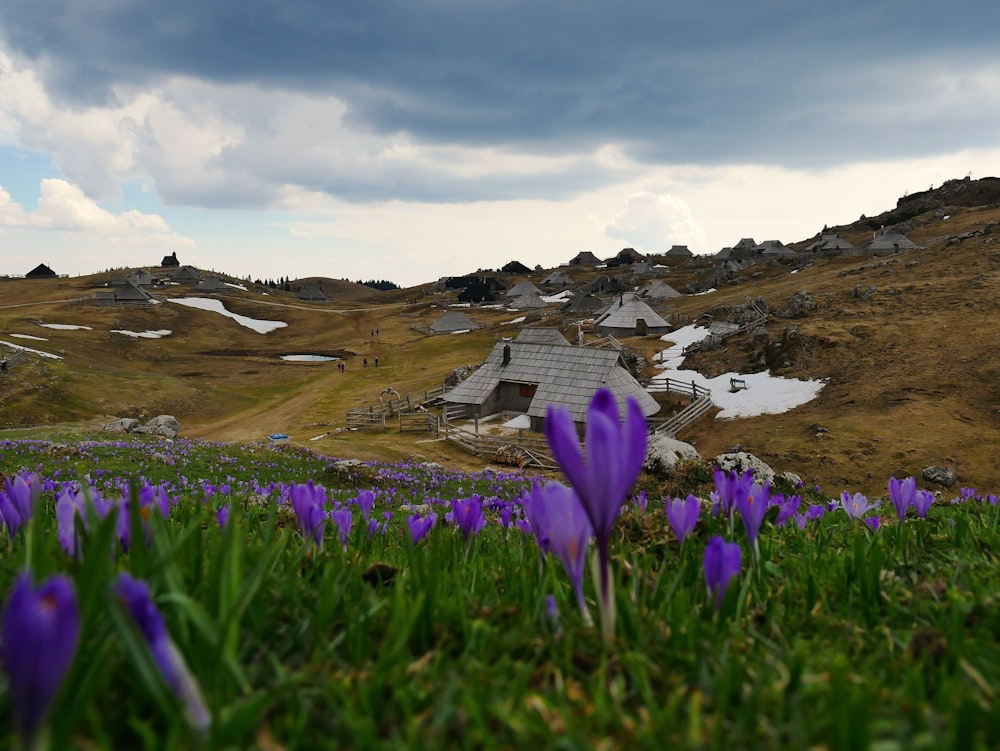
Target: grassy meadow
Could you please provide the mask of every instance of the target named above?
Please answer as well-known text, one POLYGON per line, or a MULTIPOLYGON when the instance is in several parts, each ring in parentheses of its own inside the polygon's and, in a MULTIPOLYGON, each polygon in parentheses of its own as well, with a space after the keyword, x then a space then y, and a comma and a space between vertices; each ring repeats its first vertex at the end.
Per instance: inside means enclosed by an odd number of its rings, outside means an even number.
MULTIPOLYGON (((79 606, 79 644, 34 747, 57 749, 587 748, 802 749, 989 749, 1000 745, 998 564, 1000 507, 994 497, 970 488, 936 500, 922 519, 910 508, 901 523, 888 499, 856 520, 819 488, 775 488, 754 546, 738 514, 710 513, 710 493, 719 492, 708 464, 691 462, 666 481, 642 475, 625 500, 609 541, 618 626, 608 642, 583 614, 558 556, 542 553, 521 498, 537 478, 517 472, 460 472, 425 462, 344 462, 287 444, 99 440, 66 443, 14 438, 3 442, 0 465, 11 498, 23 481, 38 488, 30 520, 0 537, 0 590, 8 593, 25 568, 38 584, 60 574, 71 581, 79 606), (210 723, 192 721, 192 694, 176 691, 116 590, 123 572, 146 584, 210 723), (716 534, 740 547, 740 570, 722 591, 708 592, 703 567, 707 544, 716 534), (666 494, 699 496, 698 522, 680 545, 665 512, 666 494), (323 522, 318 533, 306 529, 291 499, 309 483, 320 489, 323 522), (483 524, 466 528, 450 512, 471 499, 482 504, 483 524), (68 539, 59 519, 67 494, 85 500, 68 539), (436 523, 414 544, 413 523, 433 515, 436 523)), ((15 745, 13 686, 0 684, 0 735, 15 745)), ((589 613, 598 614, 594 584, 585 576, 584 594, 589 613)))
MULTIPOLYGON (((499 468, 432 434, 342 430, 348 409, 372 405, 387 386, 404 395, 438 387, 453 369, 481 363, 499 338, 517 335, 522 325, 553 326, 573 338, 576 318, 549 309, 528 313, 482 307, 467 311, 482 328, 460 335, 427 336, 426 330, 456 298, 425 288, 385 292, 326 278, 330 303, 304 303, 288 292, 253 289, 220 295, 230 312, 288 324, 264 335, 210 312, 168 302, 193 290, 170 287, 155 306, 100 309, 91 302, 111 274, 43 280, 4 279, 0 319, 3 353, 26 344, 63 359, 31 356, 0 378, 0 641, 0 748, 95 749, 542 748, 546 749, 1000 749, 998 633, 1000 382, 995 331, 1000 299, 1000 255, 990 237, 1000 208, 985 205, 911 217, 909 236, 928 248, 883 258, 821 257, 794 269, 780 263, 757 264, 717 291, 672 299, 659 311, 705 322, 724 319, 749 298, 769 306, 766 336, 738 337, 690 357, 688 366, 708 375, 759 372, 826 382, 816 399, 782 414, 723 421, 707 415, 680 435, 704 456, 665 476, 638 475, 609 531, 610 590, 579 574, 599 543, 533 517, 533 487, 564 478, 499 468), (714 475, 711 458, 736 446, 804 480, 803 486, 739 487, 714 475), (183 426, 176 441, 113 436, 100 428, 113 417, 147 418, 174 414, 183 426), (898 511, 888 481, 918 476, 930 464, 956 469, 957 483, 934 497, 919 489, 898 511), (818 307, 793 319, 780 314, 804 290, 818 307), (283 354, 338 356, 347 366, 283 361, 283 354), (156 339, 123 336, 121 330, 172 332, 156 339), (606 639, 604 618, 613 602, 617 620, 606 639), (267 442, 270 433, 287 433, 290 443, 267 442)), ((662 272, 676 289, 712 273, 711 260, 695 258, 662 272)), ((655 336, 624 341, 650 358, 667 344, 655 336)), ((859 246, 872 232, 860 224, 836 230, 859 246)), ((610 444, 601 466, 620 466, 610 444)), ((572 270, 582 284, 600 272, 572 270)))

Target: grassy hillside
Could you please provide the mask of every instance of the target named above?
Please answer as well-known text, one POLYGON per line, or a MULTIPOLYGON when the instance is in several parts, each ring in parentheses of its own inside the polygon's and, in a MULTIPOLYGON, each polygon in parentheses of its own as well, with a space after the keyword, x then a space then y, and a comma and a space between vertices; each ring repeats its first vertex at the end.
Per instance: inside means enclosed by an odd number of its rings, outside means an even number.
MULTIPOLYGON (((414 329, 428 328, 454 296, 429 294, 426 288, 385 292, 333 280, 298 280, 329 286, 330 303, 302 302, 292 293, 233 292, 220 297, 232 313, 289 324, 263 335, 218 314, 166 302, 145 308, 99 308, 88 302, 109 274, 55 280, 7 280, 0 282, 0 340, 62 355, 62 360, 31 358, 0 380, 0 426, 34 434, 94 428, 111 416, 146 418, 164 412, 178 417, 185 435, 221 440, 258 439, 272 432, 289 432, 293 440, 334 455, 393 459, 417 454, 471 469, 483 462, 422 434, 336 433, 348 409, 377 402, 379 393, 390 386, 403 394, 438 386, 454 367, 481 362, 497 337, 517 335, 519 312, 474 308, 468 314, 489 327, 469 334, 428 336, 414 329), (346 359, 346 374, 331 363, 283 362, 284 354, 323 354, 346 359), (111 332, 170 330, 162 339, 141 339, 111 332), (40 322, 90 326, 92 330, 58 330, 41 327, 40 322), (12 337, 12 333, 45 338, 46 342, 12 337)), ((788 307, 798 291, 807 291, 819 307, 795 320, 771 316, 765 338, 730 340, 725 348, 693 356, 686 364, 710 375, 768 369, 778 375, 827 381, 817 400, 782 415, 727 421, 706 418, 682 436, 708 457, 739 443, 780 470, 791 470, 831 491, 847 487, 880 492, 888 475, 916 475, 931 463, 956 467, 960 483, 989 489, 1000 486, 1000 472, 994 458, 1000 438, 1000 339, 997 327, 1000 286, 1000 232, 993 234, 991 223, 1000 222, 997 205, 943 208, 921 196, 922 213, 907 217, 907 236, 927 248, 880 258, 840 257, 819 260, 793 274, 790 265, 759 264, 743 272, 746 279, 704 295, 679 297, 664 309, 697 317, 762 297, 773 313, 788 307)), ((665 280, 678 289, 711 273, 711 262, 697 259, 674 265, 665 280)), ((834 230, 859 246, 868 241, 874 218, 834 230)), ((557 325, 572 333, 571 322, 547 312, 530 316, 528 324, 557 325)), ((653 337, 628 341, 651 355, 665 345, 653 337)), ((194 293, 176 286, 158 298, 194 293)), ((577 278, 592 279, 598 271, 571 270, 577 278)))

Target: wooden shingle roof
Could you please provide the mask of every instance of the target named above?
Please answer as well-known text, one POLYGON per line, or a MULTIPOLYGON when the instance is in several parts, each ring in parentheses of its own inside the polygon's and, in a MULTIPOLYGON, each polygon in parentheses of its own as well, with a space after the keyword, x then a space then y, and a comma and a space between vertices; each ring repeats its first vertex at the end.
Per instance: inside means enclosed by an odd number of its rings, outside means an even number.
POLYGON ((431 333, 450 333, 460 331, 469 331, 481 328, 481 325, 469 318, 466 314, 459 311, 449 311, 443 312, 442 316, 432 323, 430 327, 431 333))
POLYGON ((669 330, 672 326, 644 302, 633 295, 623 295, 612 304, 595 322, 595 329, 599 331, 603 328, 612 329, 635 328, 638 319, 643 320, 648 328, 653 329, 664 328, 669 330))
POLYGON ((542 294, 542 291, 534 284, 528 281, 521 281, 516 284, 505 292, 505 295, 509 297, 518 297, 527 294, 542 294))
POLYGON ((602 387, 610 388, 623 411, 627 396, 635 398, 646 416, 659 411, 659 405, 631 375, 623 365, 620 352, 560 344, 515 341, 498 342, 484 363, 465 381, 445 395, 445 400, 452 403, 482 404, 488 400, 501 382, 528 384, 538 386, 526 414, 532 417, 544 418, 548 404, 566 406, 575 422, 584 422, 588 406, 595 392, 602 387), (505 364, 505 349, 508 356, 505 364))

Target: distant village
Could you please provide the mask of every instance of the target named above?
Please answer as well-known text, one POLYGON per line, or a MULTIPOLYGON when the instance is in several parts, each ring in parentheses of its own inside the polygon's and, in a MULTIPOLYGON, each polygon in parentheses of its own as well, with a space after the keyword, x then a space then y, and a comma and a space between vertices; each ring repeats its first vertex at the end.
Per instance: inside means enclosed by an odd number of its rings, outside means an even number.
MULTIPOLYGON (((868 244, 859 248, 834 233, 823 233, 803 250, 797 250, 777 240, 759 242, 747 237, 711 256, 695 256, 686 245, 675 245, 665 253, 644 255, 631 247, 603 260, 590 251, 582 251, 539 281, 539 286, 550 291, 571 289, 584 295, 611 295, 634 290, 637 284, 663 276, 674 266, 696 260, 708 260, 717 270, 708 280, 691 283, 687 289, 678 291, 663 283, 650 282, 639 292, 642 297, 664 299, 681 294, 697 294, 737 278, 742 270, 757 263, 772 261, 798 265, 808 264, 814 257, 837 255, 878 255, 919 248, 902 233, 889 230, 875 235, 868 244), (609 272, 580 288, 566 270, 579 269, 605 269, 609 272)), ((145 268, 112 278, 109 283, 110 291, 96 293, 96 298, 102 305, 131 304, 152 301, 152 296, 147 290, 174 284, 190 284, 199 292, 226 292, 239 285, 224 281, 221 275, 205 274, 193 266, 181 264, 175 252, 162 258, 155 271, 145 268)), ((543 291, 529 282, 508 290, 501 276, 534 276, 546 271, 540 267, 532 269, 517 261, 512 261, 495 272, 485 271, 441 278, 431 287, 435 291, 457 291, 459 301, 471 303, 496 302, 499 293, 515 298, 511 307, 524 310, 539 304, 533 298, 543 291)), ((257 280, 256 285, 263 291, 276 288, 296 292, 299 299, 317 302, 329 301, 320 283, 298 284, 285 280, 265 284, 257 280)), ((27 279, 57 278, 59 273, 43 262, 23 275, 27 279)), ((374 289, 392 289, 391 282, 383 281, 372 285, 374 289)), ((585 307, 594 303, 577 303, 585 307)))

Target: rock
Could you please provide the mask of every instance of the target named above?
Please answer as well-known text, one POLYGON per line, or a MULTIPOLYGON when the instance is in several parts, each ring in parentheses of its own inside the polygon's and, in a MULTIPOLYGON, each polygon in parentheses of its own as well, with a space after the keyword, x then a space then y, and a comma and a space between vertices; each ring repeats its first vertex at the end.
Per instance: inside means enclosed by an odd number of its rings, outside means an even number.
POLYGON ((949 468, 934 466, 930 466, 923 469, 922 473, 922 477, 925 481, 934 483, 948 487, 954 485, 957 479, 957 473, 953 468, 949 468))
POLYGON ((654 434, 649 437, 644 469, 654 474, 669 474, 680 460, 696 460, 701 458, 697 451, 692 445, 670 437, 654 434))
POLYGON ((122 418, 106 424, 102 427, 105 432, 121 432, 130 433, 140 426, 139 421, 133 418, 122 418))
POLYGON ((784 318, 795 318, 803 316, 818 309, 819 305, 806 289, 797 291, 791 304, 783 310, 775 312, 775 315, 784 318))
POLYGON ((173 416, 167 415, 160 415, 153 418, 140 427, 135 428, 132 432, 147 435, 152 435, 172 439, 176 437, 181 429, 179 423, 173 416))
POLYGON ((342 472, 349 471, 354 468, 361 466, 364 463, 360 460, 354 459, 346 459, 344 460, 338 460, 332 464, 332 469, 342 472))
POLYGON ((775 472, 770 466, 752 454, 741 451, 740 452, 720 454, 713 460, 723 471, 728 472, 734 470, 738 473, 742 473, 749 469, 753 470, 754 482, 760 484, 773 481, 775 477, 775 472))
POLYGON ((784 471, 777 478, 789 484, 794 488, 801 488, 804 484, 800 476, 790 471, 784 471))

